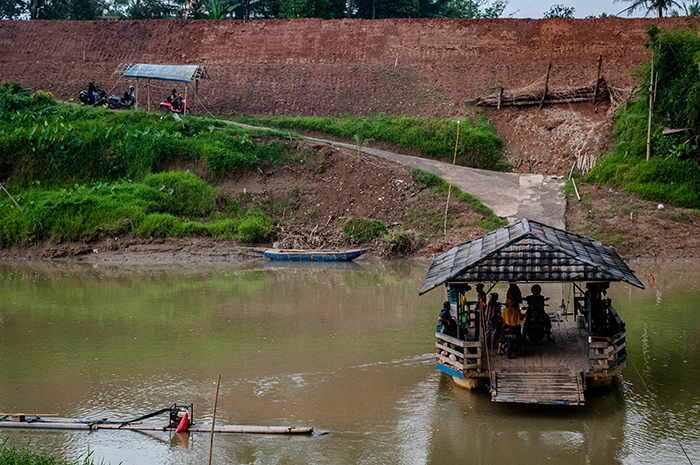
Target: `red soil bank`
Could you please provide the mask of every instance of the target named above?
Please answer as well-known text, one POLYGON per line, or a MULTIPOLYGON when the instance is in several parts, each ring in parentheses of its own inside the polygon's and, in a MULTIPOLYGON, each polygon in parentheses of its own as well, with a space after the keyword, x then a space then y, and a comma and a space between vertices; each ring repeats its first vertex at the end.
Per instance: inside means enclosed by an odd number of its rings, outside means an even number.
MULTIPOLYGON (((317 20, 313 19, 238 21, 119 21, 115 22, 43 21, 0 21, 0 81, 16 81, 34 90, 50 90, 59 98, 75 98, 93 77, 104 87, 121 94, 132 82, 113 73, 120 62, 205 65, 211 79, 200 83, 198 96, 209 111, 218 114, 261 114, 320 115, 380 112, 451 117, 464 113, 465 102, 495 86, 517 87, 525 85, 544 75, 548 62, 553 64, 550 86, 584 85, 595 80, 597 56, 603 56, 603 75, 614 86, 628 87, 634 82, 629 72, 647 56, 644 31, 654 23, 660 26, 697 26, 697 20, 675 18, 653 19, 600 18, 580 20, 558 19, 528 20, 521 19, 471 20, 419 19, 381 20, 317 20)), ((151 104, 168 95, 170 88, 184 85, 152 80, 151 104)), ((205 111, 189 90, 189 101, 198 113, 205 111)), ((139 104, 146 105, 146 87, 140 86, 139 104)))

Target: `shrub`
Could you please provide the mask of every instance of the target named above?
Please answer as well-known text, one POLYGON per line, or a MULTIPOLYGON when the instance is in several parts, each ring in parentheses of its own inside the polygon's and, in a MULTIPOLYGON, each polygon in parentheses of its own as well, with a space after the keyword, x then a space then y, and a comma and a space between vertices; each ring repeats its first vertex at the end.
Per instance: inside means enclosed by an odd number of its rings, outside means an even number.
POLYGON ((142 237, 147 238, 162 238, 175 235, 176 237, 180 227, 180 220, 176 217, 167 213, 155 213, 145 217, 135 232, 142 237))
POLYGON ((203 217, 211 213, 215 209, 214 197, 217 193, 216 189, 212 187, 196 176, 188 172, 165 172, 147 176, 144 180, 144 184, 166 194, 167 202, 164 210, 176 216, 197 217, 203 217))
POLYGON ((355 243, 359 244, 368 242, 378 238, 386 233, 386 226, 380 222, 375 220, 367 219, 349 218, 344 224, 342 228, 344 235, 355 243))
POLYGON ((238 225, 238 238, 243 241, 251 243, 264 242, 270 235, 274 227, 274 224, 272 220, 264 214, 255 212, 249 212, 240 222, 238 225))

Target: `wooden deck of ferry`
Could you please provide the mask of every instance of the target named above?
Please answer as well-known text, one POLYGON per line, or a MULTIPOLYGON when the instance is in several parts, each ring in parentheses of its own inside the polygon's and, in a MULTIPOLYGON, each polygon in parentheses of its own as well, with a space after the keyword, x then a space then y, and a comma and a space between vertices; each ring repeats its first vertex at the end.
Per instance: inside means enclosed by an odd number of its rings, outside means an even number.
POLYGON ((526 339, 524 346, 524 353, 512 359, 494 354, 491 358, 491 384, 494 388, 492 399, 497 402, 535 403, 541 404, 580 405, 585 404, 583 378, 588 361, 585 357, 587 333, 573 321, 552 322, 553 342, 542 342, 536 345, 531 343, 526 339))

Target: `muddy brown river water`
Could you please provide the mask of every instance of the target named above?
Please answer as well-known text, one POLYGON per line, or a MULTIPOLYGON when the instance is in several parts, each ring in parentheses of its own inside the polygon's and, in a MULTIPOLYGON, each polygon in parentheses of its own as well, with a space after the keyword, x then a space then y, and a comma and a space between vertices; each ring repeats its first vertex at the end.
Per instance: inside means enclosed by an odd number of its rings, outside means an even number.
MULTIPOLYGON (((688 462, 663 418, 659 414, 631 364, 609 389, 590 394, 584 407, 547 407, 493 404, 485 392, 469 392, 454 386, 450 377, 436 370, 433 355, 435 322, 445 291, 438 289, 418 298, 417 292, 430 263, 426 261, 361 262, 342 268, 268 268, 260 261, 229 265, 100 266, 57 263, 0 263, 0 411, 50 413, 79 418, 129 419, 174 403, 193 403, 196 423, 211 423, 216 374, 222 374, 216 422, 228 424, 312 426, 322 434, 311 436, 216 435, 214 442, 213 464, 387 464, 462 463, 673 464, 688 462)), ((628 325, 628 351, 691 459, 700 463, 700 268, 695 264, 664 264, 656 273, 656 286, 643 291, 618 283, 611 287, 612 302, 628 325)), ((194 433, 184 440, 165 432, 0 430, 0 439, 21 446, 28 443, 72 459, 90 452, 97 462, 132 464, 207 464, 210 436, 194 433)), ((642 282, 654 265, 634 265, 642 282)))

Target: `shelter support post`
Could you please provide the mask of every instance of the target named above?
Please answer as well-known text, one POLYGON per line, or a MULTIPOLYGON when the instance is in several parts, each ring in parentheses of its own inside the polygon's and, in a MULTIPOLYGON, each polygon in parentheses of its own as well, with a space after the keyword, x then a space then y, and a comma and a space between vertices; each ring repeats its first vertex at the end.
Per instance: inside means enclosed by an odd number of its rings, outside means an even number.
POLYGON ((135 100, 134 105, 135 109, 139 110, 138 109, 139 107, 138 104, 138 100, 139 86, 140 78, 137 77, 136 80, 135 100))
POLYGON ((150 79, 147 84, 147 111, 150 112, 150 79))

